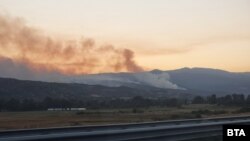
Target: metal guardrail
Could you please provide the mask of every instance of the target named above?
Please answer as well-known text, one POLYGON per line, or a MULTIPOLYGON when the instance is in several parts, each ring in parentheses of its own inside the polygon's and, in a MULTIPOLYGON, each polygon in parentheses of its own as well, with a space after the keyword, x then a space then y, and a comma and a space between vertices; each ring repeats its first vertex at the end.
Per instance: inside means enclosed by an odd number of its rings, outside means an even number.
POLYGON ((250 124, 250 116, 239 116, 237 117, 228 117, 212 118, 200 119, 178 120, 167 121, 151 122, 140 123, 124 124, 118 124, 98 126, 85 126, 58 128, 44 128, 36 129, 4 131, 0 132, 0 141, 30 141, 39 140, 43 141, 47 140, 52 141, 81 141, 132 141, 155 141, 160 140, 177 141, 193 139, 205 137, 218 136, 222 135, 222 124, 250 124))

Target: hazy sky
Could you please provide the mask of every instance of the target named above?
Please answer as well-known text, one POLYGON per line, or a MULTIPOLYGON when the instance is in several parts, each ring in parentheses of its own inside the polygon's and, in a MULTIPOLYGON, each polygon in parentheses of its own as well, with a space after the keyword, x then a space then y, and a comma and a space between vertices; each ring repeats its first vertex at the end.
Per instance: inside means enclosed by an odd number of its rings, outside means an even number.
POLYGON ((205 67, 223 69, 231 71, 250 71, 250 0, 0 0, 0 13, 6 13, 14 17, 22 17, 28 25, 40 29, 47 34, 64 38, 74 38, 87 37, 94 38, 98 44, 112 44, 117 48, 127 48, 135 51, 135 61, 142 66, 148 69, 160 69, 164 70, 173 69, 184 67, 205 67))

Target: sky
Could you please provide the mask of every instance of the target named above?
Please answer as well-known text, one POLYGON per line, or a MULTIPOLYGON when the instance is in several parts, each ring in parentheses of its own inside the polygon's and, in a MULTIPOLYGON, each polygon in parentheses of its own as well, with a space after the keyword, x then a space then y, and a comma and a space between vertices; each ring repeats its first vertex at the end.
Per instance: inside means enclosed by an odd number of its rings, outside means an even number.
MULTIPOLYGON (((0 0, 0 12, 3 23, 7 20, 9 31, 3 32, 2 33, 17 37, 22 35, 12 31, 13 27, 21 31, 24 27, 29 29, 28 36, 33 38, 39 36, 39 44, 28 45, 28 49, 24 50, 14 46, 23 46, 20 41, 12 40, 3 40, 0 49, 0 56, 9 58, 19 63, 26 63, 30 67, 36 70, 44 67, 39 64, 47 64, 46 69, 51 70, 61 71, 65 73, 90 73, 149 70, 154 69, 168 70, 186 67, 200 67, 221 69, 234 72, 250 72, 250 0, 59 0, 0 0), (69 55, 65 53, 56 54, 53 58, 47 56, 46 51, 36 59, 38 54, 42 50, 30 51, 33 46, 40 46, 44 45, 48 48, 46 41, 48 37, 53 39, 52 43, 54 47, 59 41, 64 40, 61 44, 65 44, 71 41, 75 44, 79 44, 84 37, 84 43, 89 42, 89 39, 93 40, 96 48, 88 53, 79 50, 79 45, 71 45, 73 49, 62 46, 56 51, 74 52, 69 55), (78 56, 87 56, 84 61, 78 56), (70 60, 64 56, 68 56, 74 59, 70 60), (60 63, 67 61, 67 65, 60 63), (80 70, 77 65, 82 65, 80 70), (21 26, 15 25, 20 22, 21 26)), ((90 46, 86 44, 82 46, 83 50, 90 46)), ((31 39, 25 39, 25 44, 31 39)), ((5 30, 1 26, 0 32, 5 30)))

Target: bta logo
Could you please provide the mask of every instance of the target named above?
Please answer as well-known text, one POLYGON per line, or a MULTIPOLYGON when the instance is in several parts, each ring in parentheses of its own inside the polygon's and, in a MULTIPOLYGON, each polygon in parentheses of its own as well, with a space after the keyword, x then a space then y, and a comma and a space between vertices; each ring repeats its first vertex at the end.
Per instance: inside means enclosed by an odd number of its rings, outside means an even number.
POLYGON ((227 129, 227 136, 246 136, 244 130, 242 129, 227 129))

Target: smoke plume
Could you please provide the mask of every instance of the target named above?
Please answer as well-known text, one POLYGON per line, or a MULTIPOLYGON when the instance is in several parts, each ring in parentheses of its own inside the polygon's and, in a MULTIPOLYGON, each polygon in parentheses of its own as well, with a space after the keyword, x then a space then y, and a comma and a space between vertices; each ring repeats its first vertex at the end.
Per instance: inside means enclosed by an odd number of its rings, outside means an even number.
POLYGON ((10 62, 14 62, 20 66, 34 72, 56 72, 64 74, 86 74, 90 73, 113 72, 119 72, 123 71, 130 72, 138 72, 143 71, 143 68, 138 65, 134 60, 134 54, 132 50, 126 49, 118 49, 111 45, 104 45, 100 46, 96 44, 94 39, 87 38, 83 38, 78 40, 64 40, 53 38, 44 34, 43 32, 35 28, 28 26, 23 20, 19 18, 15 18, 5 15, 0 14, 0 57, 5 59, 0 59, 0 64, 6 62, 6 58, 10 62))
POLYGON ((170 77, 168 73, 163 71, 159 72, 161 73, 146 72, 130 73, 110 73, 98 74, 86 75, 79 77, 71 79, 72 82, 88 84, 93 85, 102 85, 114 87, 123 86, 135 86, 139 85, 157 87, 157 88, 176 89, 184 89, 175 84, 170 81, 170 77))

